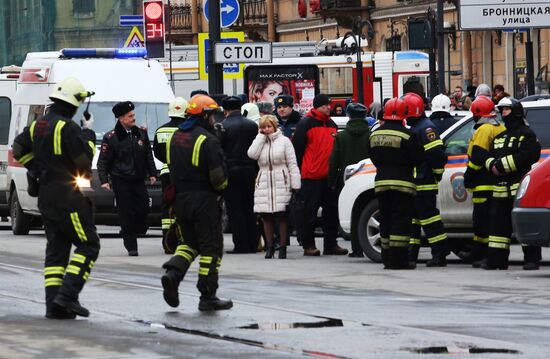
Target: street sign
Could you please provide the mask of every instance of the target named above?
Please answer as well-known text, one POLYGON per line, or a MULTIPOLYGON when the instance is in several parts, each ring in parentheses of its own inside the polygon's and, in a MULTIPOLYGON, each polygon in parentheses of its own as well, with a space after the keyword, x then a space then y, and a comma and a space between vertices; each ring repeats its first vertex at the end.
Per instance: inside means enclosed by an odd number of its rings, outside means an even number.
MULTIPOLYGON (((221 27, 228 27, 234 24, 238 20, 240 13, 240 6, 238 0, 220 0, 220 19, 221 27)), ((205 0, 203 11, 205 17, 208 22, 209 20, 209 8, 208 4, 209 0, 205 0)))
POLYGON ((138 28, 134 26, 131 31, 123 47, 128 48, 137 48, 135 47, 141 48, 145 47, 144 40, 144 39, 138 28))
MULTIPOLYGON (((210 48, 209 35, 208 33, 199 33, 198 36, 199 64, 199 78, 202 80, 208 80, 208 52, 210 48)), ((241 79, 243 76, 243 71, 244 65, 237 63, 228 63, 223 65, 224 75, 223 74, 224 79, 241 79)), ((244 32, 221 32, 221 42, 226 43, 235 43, 244 41, 244 32)))
POLYGON ((214 60, 215 63, 272 63, 272 45, 270 42, 254 43, 215 43, 214 60))
POLYGON ((548 0, 529 0, 527 4, 525 0, 461 0, 459 8, 460 28, 462 30, 512 29, 523 28, 541 28, 550 27, 550 5, 548 0))
POLYGON ((120 15, 119 18, 119 26, 142 26, 143 24, 143 16, 141 15, 120 15))

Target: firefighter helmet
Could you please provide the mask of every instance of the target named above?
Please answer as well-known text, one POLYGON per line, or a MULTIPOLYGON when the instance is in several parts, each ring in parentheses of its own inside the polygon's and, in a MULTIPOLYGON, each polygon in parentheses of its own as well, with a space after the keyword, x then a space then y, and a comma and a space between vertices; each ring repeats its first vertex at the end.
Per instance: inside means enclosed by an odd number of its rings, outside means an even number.
POLYGON ((249 119, 254 121, 258 121, 260 118, 260 113, 259 109, 257 105, 253 103, 245 103, 241 108, 241 112, 243 116, 249 119))
POLYGON ((524 109, 522 104, 517 100, 511 97, 506 97, 502 99, 501 99, 497 105, 496 107, 500 110, 500 109, 504 107, 508 107, 511 108, 513 117, 519 119, 523 119, 524 117, 524 109))
POLYGON ((80 81, 73 77, 68 77, 55 85, 54 89, 50 95, 50 99, 57 99, 72 105, 78 108, 83 101, 88 97, 92 96, 95 92, 86 91, 83 85, 80 81))
POLYGON ((405 102, 406 108, 406 118, 413 118, 422 116, 425 110, 424 101, 422 97, 415 93, 409 92, 404 95, 401 99, 405 102))
POLYGON ((387 120, 403 121, 406 117, 405 113, 406 111, 406 105, 404 101, 398 98, 391 98, 386 104, 384 108, 384 112, 383 119, 387 120))
POLYGON ((180 97, 176 97, 175 99, 171 101, 169 105, 168 116, 171 117, 175 117, 184 118, 185 116, 188 103, 184 98, 180 97))
POLYGON ((483 96, 479 96, 471 103, 470 110, 475 117, 492 117, 496 116, 495 107, 493 101, 489 97, 483 96))
POLYGON ((203 113, 219 109, 219 106, 214 99, 206 95, 199 94, 194 96, 189 100, 187 108, 186 113, 190 115, 199 115, 203 113))
POLYGON ((450 111, 451 101, 449 97, 443 94, 439 94, 432 99, 431 106, 432 111, 435 112, 439 111, 444 112, 448 112, 450 111))

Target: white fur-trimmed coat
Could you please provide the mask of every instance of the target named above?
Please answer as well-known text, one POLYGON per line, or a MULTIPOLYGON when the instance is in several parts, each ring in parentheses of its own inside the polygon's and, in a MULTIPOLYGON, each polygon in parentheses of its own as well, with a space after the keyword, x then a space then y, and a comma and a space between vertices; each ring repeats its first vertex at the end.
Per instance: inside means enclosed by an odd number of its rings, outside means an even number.
POLYGON ((278 129, 276 132, 266 135, 259 133, 248 150, 248 155, 250 158, 258 161, 259 171, 256 179, 254 199, 254 213, 268 213, 285 212, 291 197, 291 189, 300 189, 301 183, 301 178, 293 146, 290 140, 278 129))

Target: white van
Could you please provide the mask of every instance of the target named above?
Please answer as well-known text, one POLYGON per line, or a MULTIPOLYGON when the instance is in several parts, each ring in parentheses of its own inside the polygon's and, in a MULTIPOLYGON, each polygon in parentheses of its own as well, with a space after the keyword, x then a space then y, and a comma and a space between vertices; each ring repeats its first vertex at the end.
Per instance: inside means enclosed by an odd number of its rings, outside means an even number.
MULTIPOLYGON (((54 84, 70 76, 79 79, 87 90, 95 91, 95 95, 91 97, 89 111, 94 117, 93 129, 96 133, 98 147, 105 133, 113 129, 116 121, 111 109, 117 102, 130 100, 135 104, 136 120, 137 125, 147 128, 151 144, 155 132, 158 127, 168 121, 167 111, 169 103, 174 96, 159 61, 145 59, 146 53, 144 49, 64 49, 58 52, 28 53, 23 64, 13 104, 13 110, 9 131, 9 144, 13 143, 14 138, 28 125, 39 116, 43 115, 46 105, 51 102, 49 96, 53 89, 54 84)), ((27 234, 32 226, 40 224, 36 198, 30 197, 27 192, 26 169, 13 159, 10 148, 8 155, 7 179, 9 187, 7 198, 12 219, 12 229, 14 234, 27 234)), ((112 191, 101 189, 96 169, 98 150, 93 161, 92 187, 83 189, 84 194, 92 199, 96 212, 96 224, 117 224, 116 205, 112 191)), ((148 184, 151 212, 149 224, 160 223, 161 195, 160 183, 153 186, 148 184)), ((87 105, 87 100, 79 109, 73 119, 78 123, 87 105)), ((143 233, 147 230, 147 224, 139 231, 143 233)), ((157 162, 158 170, 161 164, 157 162)))
POLYGON ((3 66, 0 71, 0 217, 7 217, 9 214, 9 210, 5 194, 9 190, 6 173, 8 162, 8 140, 9 126, 11 118, 13 101, 17 87, 17 81, 19 77, 20 68, 12 65, 12 66, 3 66))

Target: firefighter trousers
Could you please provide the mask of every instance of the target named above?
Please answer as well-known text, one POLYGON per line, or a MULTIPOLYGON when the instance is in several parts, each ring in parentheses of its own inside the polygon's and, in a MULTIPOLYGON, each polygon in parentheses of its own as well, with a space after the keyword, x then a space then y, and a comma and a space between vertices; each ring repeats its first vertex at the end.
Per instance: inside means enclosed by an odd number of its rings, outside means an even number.
POLYGON ((398 191, 389 190, 377 193, 378 203, 380 214, 380 230, 382 254, 382 260, 385 267, 392 269, 403 269, 408 267, 408 256, 407 258, 414 208, 414 195, 398 191))
POLYGON ((176 196, 175 208, 177 224, 181 229, 182 237, 174 254, 163 266, 168 271, 175 269, 179 275, 178 281, 182 280, 195 258, 200 255, 199 277, 197 287, 202 296, 207 297, 214 296, 218 287, 218 276, 223 250, 223 237, 221 225, 221 211, 215 193, 195 191, 179 193, 176 196))
MULTIPOLYGON (((513 231, 511 216, 514 203, 514 197, 509 198, 493 198, 491 202, 490 223, 490 235, 488 241, 488 246, 486 260, 487 267, 491 269, 507 269, 510 250, 511 235, 513 231)), ((525 262, 533 262, 538 263, 541 259, 541 248, 534 246, 522 246, 525 262)))
POLYGON ((474 191, 472 195, 473 209, 472 215, 473 231, 474 234, 472 244, 471 253, 470 257, 472 261, 479 261, 485 258, 485 254, 487 250, 488 241, 490 233, 490 219, 492 195, 492 191, 474 191))
POLYGON ((57 208, 51 208, 41 212, 47 240, 44 270, 46 305, 51 305, 56 295, 61 295, 75 302, 84 285, 99 254, 100 245, 93 219, 93 210, 89 199, 83 197, 72 210, 57 208), (76 247, 71 257, 71 250, 72 244, 76 247))
POLYGON ((170 248, 168 248, 167 243, 167 236, 171 226, 176 222, 175 217, 172 213, 172 203, 167 202, 167 197, 171 196, 166 193, 173 190, 173 186, 171 186, 170 173, 165 173, 160 176, 161 186, 163 195, 162 198, 161 223, 161 227, 163 236, 162 242, 165 253, 172 253, 170 248))
POLYGON ((413 223, 409 250, 409 260, 413 262, 417 262, 421 240, 421 229, 423 229, 428 242, 431 248, 432 258, 442 257, 446 257, 449 253, 447 238, 447 234, 445 230, 441 219, 440 212, 436 205, 437 193, 434 191, 418 191, 416 197, 414 207, 415 211, 412 222, 413 223))

